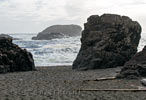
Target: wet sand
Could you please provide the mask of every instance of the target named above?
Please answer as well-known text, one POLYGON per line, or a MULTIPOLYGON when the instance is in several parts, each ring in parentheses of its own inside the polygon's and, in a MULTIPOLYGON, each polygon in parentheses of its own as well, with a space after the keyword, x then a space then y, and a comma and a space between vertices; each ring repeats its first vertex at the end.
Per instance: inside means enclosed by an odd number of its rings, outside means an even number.
POLYGON ((82 80, 90 80, 98 78, 106 77, 115 76, 120 69, 121 68, 100 69, 96 70, 82 71, 76 71, 71 69, 71 66, 54 66, 52 67, 37 67, 37 71, 21 72, 14 73, 0 74, 0 100, 146 100, 146 93, 145 91, 139 92, 132 92, 106 91, 78 91, 76 90, 83 89, 126 89, 137 89, 138 86, 142 86, 140 83, 140 79, 135 80, 121 79, 112 80, 100 81, 93 81, 85 82, 82 80))

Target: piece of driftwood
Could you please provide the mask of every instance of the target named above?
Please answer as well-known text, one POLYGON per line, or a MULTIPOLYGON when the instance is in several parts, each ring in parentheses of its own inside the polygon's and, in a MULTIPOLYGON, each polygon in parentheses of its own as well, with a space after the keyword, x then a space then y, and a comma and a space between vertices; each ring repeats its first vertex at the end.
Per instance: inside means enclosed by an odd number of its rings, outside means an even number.
POLYGON ((136 92, 145 91, 146 93, 146 89, 79 89, 76 91, 112 91, 125 92, 136 92))
MULTIPOLYGON (((115 77, 102 77, 104 78, 100 78, 89 80, 79 80, 83 82, 94 81, 100 81, 111 80, 118 79, 115 77)), ((74 81, 72 80, 64 80, 64 83, 68 83, 74 81)))
POLYGON ((92 80, 83 80, 84 82, 89 81, 100 81, 111 80, 118 79, 115 77, 102 77, 104 78, 99 78, 92 80))

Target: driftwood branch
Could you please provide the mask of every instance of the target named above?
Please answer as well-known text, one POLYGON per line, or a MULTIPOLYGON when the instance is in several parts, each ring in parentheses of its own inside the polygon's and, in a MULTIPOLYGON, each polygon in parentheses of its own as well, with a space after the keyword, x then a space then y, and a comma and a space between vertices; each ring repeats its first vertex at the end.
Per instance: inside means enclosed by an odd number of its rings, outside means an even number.
POLYGON ((112 91, 125 92, 136 92, 145 91, 146 93, 146 89, 79 89, 76 91, 112 91))
MULTIPOLYGON (((94 81, 100 81, 111 80, 118 79, 115 77, 102 77, 104 78, 100 78, 89 80, 79 80, 83 82, 94 81)), ((74 81, 72 80, 64 80, 64 83, 68 83, 74 81)))
POLYGON ((99 78, 92 80, 83 80, 84 82, 89 81, 100 81, 111 80, 118 79, 115 77, 107 77, 103 78, 99 78))

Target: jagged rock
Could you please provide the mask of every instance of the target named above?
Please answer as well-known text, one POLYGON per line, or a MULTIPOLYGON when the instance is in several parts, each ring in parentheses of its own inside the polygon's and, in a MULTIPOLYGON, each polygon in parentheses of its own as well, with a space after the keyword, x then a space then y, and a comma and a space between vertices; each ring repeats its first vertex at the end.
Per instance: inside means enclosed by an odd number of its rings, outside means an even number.
POLYGON ((124 65, 124 63, 130 59, 137 51, 137 47, 139 43, 141 31, 141 27, 139 23, 135 21, 132 21, 129 17, 112 14, 104 14, 100 16, 96 15, 90 16, 84 26, 85 28, 82 33, 81 42, 81 47, 76 59, 75 60, 73 63, 73 69, 82 70, 92 69, 105 68, 115 67, 124 65))
POLYGON ((12 43, 12 38, 10 37, 0 36, 0 73, 12 72, 23 71, 30 71, 35 70, 35 67, 33 58, 31 53, 24 49, 22 49, 16 45, 12 43))
POLYGON ((146 46, 145 46, 142 51, 133 56, 128 62, 126 62, 121 70, 120 74, 116 76, 119 78, 131 78, 142 77, 146 77, 146 46))
POLYGON ((72 36, 70 37, 75 36, 80 36, 82 29, 80 26, 76 25, 54 25, 52 26, 51 26, 47 28, 41 32, 35 37, 32 37, 33 40, 48 40, 58 38, 63 38, 64 36, 68 37, 72 36))

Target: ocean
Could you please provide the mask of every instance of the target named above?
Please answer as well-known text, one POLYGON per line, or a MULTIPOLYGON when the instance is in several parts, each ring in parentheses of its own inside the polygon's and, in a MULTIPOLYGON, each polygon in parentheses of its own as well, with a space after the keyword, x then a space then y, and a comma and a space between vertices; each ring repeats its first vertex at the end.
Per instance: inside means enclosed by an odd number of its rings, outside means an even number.
POLYGON ((59 39, 45 40, 31 40, 32 37, 38 35, 35 33, 16 33, 12 33, 8 35, 12 36, 13 38, 17 38, 20 40, 13 40, 13 44, 14 43, 18 45, 22 48, 24 48, 26 49, 33 54, 33 56, 35 63, 36 66, 48 66, 65 65, 72 65, 73 61, 76 57, 80 47, 80 37, 72 37, 59 39))
MULTIPOLYGON (((35 63, 36 66, 48 66, 65 65, 72 65, 72 64, 75 59, 80 48, 81 43, 80 42, 80 37, 68 37, 59 39, 45 40, 31 40, 32 37, 38 35, 35 33, 11 33, 9 35, 15 38, 17 38, 20 40, 15 40, 12 42, 18 45, 22 48, 24 48, 26 49, 33 54, 33 56, 35 63)), ((144 47, 146 43, 146 40, 143 35, 138 46, 138 51, 141 51, 143 47, 144 47)))

